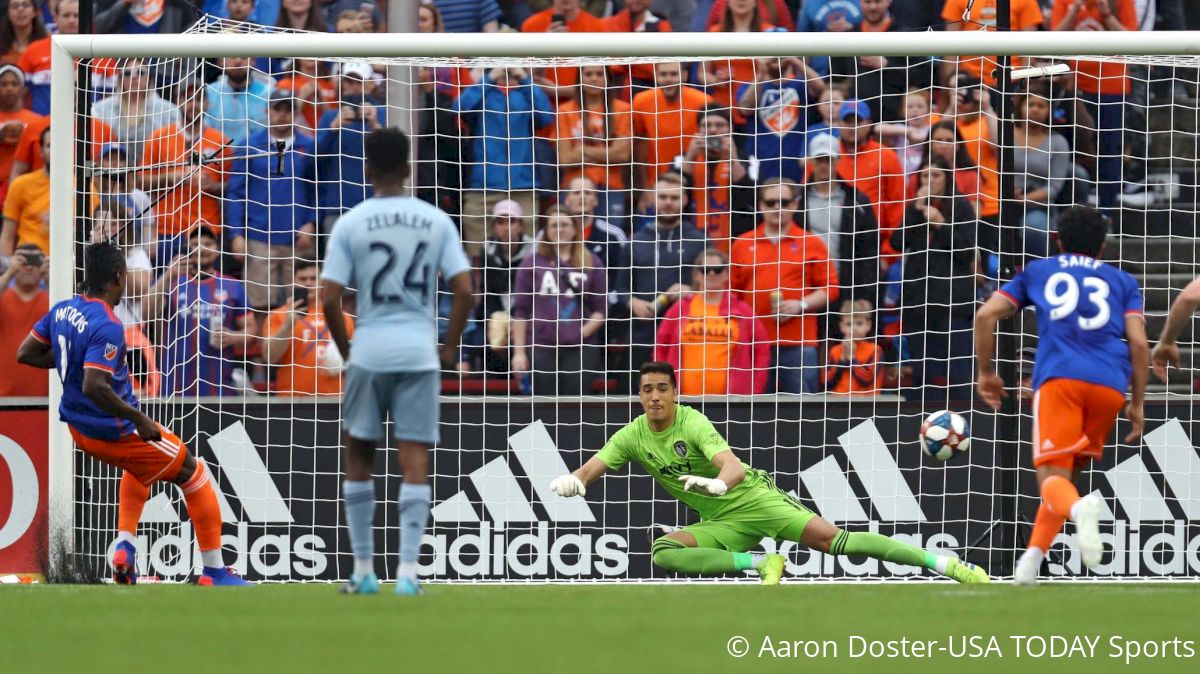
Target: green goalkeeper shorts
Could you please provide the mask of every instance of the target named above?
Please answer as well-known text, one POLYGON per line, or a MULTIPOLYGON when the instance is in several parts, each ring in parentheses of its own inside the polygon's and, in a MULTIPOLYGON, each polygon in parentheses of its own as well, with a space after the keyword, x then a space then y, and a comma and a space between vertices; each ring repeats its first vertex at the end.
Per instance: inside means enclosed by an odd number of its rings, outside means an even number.
POLYGON ((692 534, 696 540, 698 547, 722 549, 737 552, 744 552, 756 548, 763 538, 778 539, 782 532, 803 532, 809 521, 817 515, 806 507, 797 499, 773 486, 764 489, 762 497, 752 499, 732 512, 723 513, 717 518, 684 527, 682 531, 692 534))

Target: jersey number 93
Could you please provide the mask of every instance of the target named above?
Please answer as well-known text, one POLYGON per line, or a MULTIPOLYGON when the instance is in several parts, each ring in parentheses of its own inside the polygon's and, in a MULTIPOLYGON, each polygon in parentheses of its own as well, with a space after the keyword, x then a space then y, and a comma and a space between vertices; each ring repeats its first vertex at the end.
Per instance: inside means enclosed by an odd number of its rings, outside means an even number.
MULTIPOLYGON (((1048 277, 1044 289, 1044 297, 1052 308, 1049 314, 1052 320, 1061 320, 1075 314, 1080 305, 1081 297, 1080 283, 1068 273, 1058 272, 1048 277)), ((1111 310, 1107 301, 1111 290, 1108 283, 1099 277, 1088 276, 1081 279, 1082 293, 1086 294, 1085 303, 1094 305, 1096 309, 1095 315, 1090 317, 1078 316, 1076 320, 1080 328, 1087 331, 1099 329, 1108 323, 1111 317, 1111 310)))

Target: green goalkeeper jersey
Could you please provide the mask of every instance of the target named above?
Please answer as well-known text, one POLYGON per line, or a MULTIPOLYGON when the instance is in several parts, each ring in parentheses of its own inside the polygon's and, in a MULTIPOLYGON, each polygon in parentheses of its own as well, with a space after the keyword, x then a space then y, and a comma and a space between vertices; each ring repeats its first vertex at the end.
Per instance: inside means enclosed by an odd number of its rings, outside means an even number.
POLYGON ((678 478, 685 475, 715 478, 720 472, 710 459, 717 454, 730 449, 728 444, 705 415, 687 406, 678 405, 672 426, 660 432, 652 432, 644 414, 638 417, 612 436, 595 456, 611 469, 619 469, 631 460, 640 464, 670 494, 698 513, 706 521, 742 506, 751 501, 774 493, 769 477, 762 471, 753 469, 743 462, 747 477, 722 496, 716 497, 685 490, 678 478))

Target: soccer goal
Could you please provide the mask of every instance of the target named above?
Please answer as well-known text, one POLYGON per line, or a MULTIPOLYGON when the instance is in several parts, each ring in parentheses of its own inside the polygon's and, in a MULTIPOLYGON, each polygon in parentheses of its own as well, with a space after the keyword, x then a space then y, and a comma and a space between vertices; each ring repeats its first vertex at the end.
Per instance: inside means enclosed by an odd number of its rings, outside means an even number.
MULTIPOLYGON (((1137 275, 1145 292, 1149 332, 1156 337, 1170 300, 1197 271, 1197 35, 1189 33, 805 33, 397 35, 265 34, 243 24, 205 20, 182 36, 57 36, 53 42, 50 231, 52 300, 75 293, 84 243, 103 236, 126 246, 130 277, 123 308, 130 372, 145 408, 207 461, 220 492, 227 559, 253 581, 343 580, 352 565, 340 507, 340 383, 312 282, 336 217, 370 195, 361 160, 363 135, 378 125, 401 126, 412 133, 414 193, 452 214, 475 266, 478 300, 456 370, 443 375, 441 443, 432 454, 433 510, 421 568, 429 579, 465 581, 676 581, 651 565, 650 541, 695 519, 636 468, 608 476, 582 500, 555 497, 549 479, 575 468, 640 411, 630 373, 656 356, 676 362, 684 401, 711 417, 742 460, 773 475, 778 486, 841 527, 885 533, 1010 574, 1038 504, 1029 451, 1029 400, 1017 387, 1030 373, 1035 330, 1027 315, 1003 324, 997 355, 1013 396, 997 415, 973 399, 973 308, 1028 258, 1055 252, 1054 221, 1070 205, 1095 204, 1113 218, 1106 259, 1137 275), (971 450, 945 464, 925 455, 917 440, 922 418, 943 408, 959 412, 971 423, 971 450), (537 278, 520 267, 532 255, 560 261, 566 271, 537 278)), ((1191 358, 1151 389, 1144 445, 1113 444, 1089 476, 1110 510, 1104 528, 1110 554, 1098 573, 1084 573, 1069 526, 1049 554, 1050 575, 1094 579, 1192 579, 1200 577, 1200 458, 1194 446, 1191 358)), ((50 528, 53 545, 102 576, 115 532, 119 474, 76 451, 66 427, 50 423, 50 528)), ((177 488, 156 486, 142 516, 138 547, 142 574, 181 581, 200 565, 177 488)), ((916 568, 823 555, 787 543, 789 580, 922 579, 916 568)), ((390 454, 379 459, 378 569, 395 570, 398 463, 390 454)))

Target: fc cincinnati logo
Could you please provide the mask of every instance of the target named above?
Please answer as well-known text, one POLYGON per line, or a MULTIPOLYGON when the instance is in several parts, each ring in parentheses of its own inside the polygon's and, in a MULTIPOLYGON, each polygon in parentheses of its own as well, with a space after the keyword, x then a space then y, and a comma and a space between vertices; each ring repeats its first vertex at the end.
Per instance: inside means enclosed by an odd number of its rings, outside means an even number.
POLYGON ((118 350, 118 346, 114 344, 106 343, 104 351, 104 360, 111 360, 115 358, 117 354, 118 350))
POLYGON ((681 458, 685 457, 687 453, 687 446, 685 442, 681 440, 674 444, 674 450, 677 455, 681 458))

